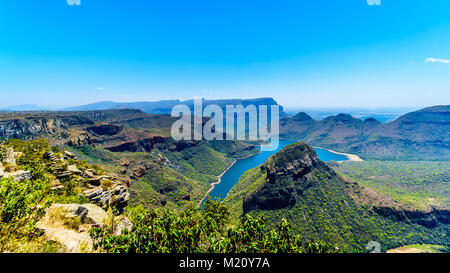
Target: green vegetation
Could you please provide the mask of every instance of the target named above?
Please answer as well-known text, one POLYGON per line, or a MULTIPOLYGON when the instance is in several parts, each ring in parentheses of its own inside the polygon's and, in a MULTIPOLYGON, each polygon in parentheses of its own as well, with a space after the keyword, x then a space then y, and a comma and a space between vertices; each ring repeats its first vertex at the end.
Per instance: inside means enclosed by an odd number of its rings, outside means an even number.
POLYGON ((324 243, 310 243, 303 241, 301 237, 292 234, 290 225, 286 220, 282 220, 274 229, 267 230, 264 218, 247 216, 235 225, 229 225, 229 209, 220 202, 208 200, 203 209, 189 207, 179 214, 166 209, 148 210, 141 207, 134 208, 129 214, 134 226, 131 231, 124 230, 121 235, 114 235, 106 229, 94 228, 90 232, 95 241, 94 247, 103 252, 114 253, 301 253, 310 252, 314 253, 337 252, 336 248, 324 243))
MULTIPOLYGON (((3 149, 10 147, 21 155, 17 161, 16 169, 31 171, 31 179, 18 180, 4 177, 0 179, 0 252, 8 251, 21 252, 44 252, 53 251, 56 246, 43 241, 35 227, 36 222, 44 215, 45 209, 49 207, 52 203, 85 203, 87 199, 78 195, 82 183, 78 181, 67 179, 64 183, 65 188, 63 192, 56 192, 51 189, 52 182, 54 178, 50 171, 52 167, 43 157, 44 153, 52 149, 46 140, 29 141, 15 140, 10 140, 0 144, 3 149)), ((79 162, 80 166, 85 163, 79 162)))
POLYGON ((195 205, 202 199, 212 183, 217 181, 217 177, 237 158, 256 153, 257 149, 254 145, 233 141, 202 141, 188 145, 180 149, 166 149, 174 145, 173 140, 165 140, 169 143, 165 143, 160 147, 156 147, 149 152, 112 152, 101 147, 86 145, 71 148, 79 157, 92 164, 100 164, 112 173, 119 173, 123 180, 131 180, 131 186, 130 190, 134 197, 130 202, 130 206, 141 205, 153 208, 160 207, 165 207, 176 210, 181 210, 190 204, 195 205), (127 162, 126 167, 119 167, 123 162, 127 162))
POLYGON ((450 253, 450 247, 446 246, 435 245, 425 244, 414 244, 416 245, 411 245, 399 247, 399 248, 393 249, 386 251, 389 253, 450 253))
POLYGON ((203 182, 210 183, 217 181, 217 176, 221 173, 233 162, 233 158, 228 158, 225 154, 218 152, 205 143, 204 142, 198 145, 184 149, 179 152, 172 152, 167 154, 168 159, 172 162, 181 167, 180 172, 187 177, 203 182))
POLYGON ((429 228, 407 221, 399 221, 384 217, 376 213, 371 207, 356 203, 354 199, 359 193, 360 187, 353 183, 348 183, 322 163, 314 163, 313 157, 297 157, 298 165, 292 159, 293 154, 306 155, 307 149, 300 144, 295 144, 287 147, 277 154, 268 159, 262 166, 249 170, 244 174, 225 200, 225 203, 231 207, 234 218, 239 219, 248 215, 255 217, 263 216, 267 218, 267 225, 272 228, 283 219, 287 219, 292 225, 293 232, 301 236, 304 240, 319 241, 324 241, 337 246, 345 252, 364 252, 369 241, 377 241, 381 243, 383 251, 403 245, 418 243, 430 243, 446 245, 450 245, 447 235, 449 231, 448 225, 441 224, 433 228, 429 228), (303 169, 302 176, 295 172, 303 169), (272 178, 268 177, 268 172, 273 174, 272 178), (303 150, 293 151, 296 147, 303 150))
POLYGON ((341 163, 335 168, 338 172, 363 186, 374 189, 378 192, 388 195, 394 200, 408 207, 423 209, 430 209, 431 207, 450 208, 450 162, 415 162, 371 161, 364 162, 345 162, 341 163))
POLYGON ((107 150, 99 148, 96 148, 92 146, 88 145, 84 145, 71 150, 77 151, 79 152, 78 154, 82 155, 82 159, 83 158, 91 163, 95 163, 104 164, 112 163, 120 158, 119 156, 107 150))

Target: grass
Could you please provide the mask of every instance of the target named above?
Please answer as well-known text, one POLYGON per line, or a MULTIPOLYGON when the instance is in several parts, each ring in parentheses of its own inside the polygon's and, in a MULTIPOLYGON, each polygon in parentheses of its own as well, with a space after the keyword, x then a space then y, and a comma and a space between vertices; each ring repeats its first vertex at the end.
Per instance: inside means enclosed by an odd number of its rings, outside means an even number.
POLYGON ((450 253, 450 247, 446 246, 439 245, 423 244, 413 244, 415 245, 410 245, 404 246, 397 248, 388 250, 387 252, 390 253, 450 253))
POLYGON ((339 164, 339 167, 334 168, 338 172, 363 186, 370 188, 391 197, 396 201, 407 207, 422 209, 427 210, 433 207, 446 208, 450 208, 450 162, 425 162, 427 161, 415 162, 383 161, 366 161, 364 162, 344 162, 339 164))
POLYGON ((80 218, 76 216, 70 217, 68 217, 68 211, 66 210, 62 207, 57 207, 50 209, 51 210, 47 213, 49 214, 49 218, 61 223, 66 227, 73 230, 77 231, 79 229, 82 224, 82 222, 80 218))

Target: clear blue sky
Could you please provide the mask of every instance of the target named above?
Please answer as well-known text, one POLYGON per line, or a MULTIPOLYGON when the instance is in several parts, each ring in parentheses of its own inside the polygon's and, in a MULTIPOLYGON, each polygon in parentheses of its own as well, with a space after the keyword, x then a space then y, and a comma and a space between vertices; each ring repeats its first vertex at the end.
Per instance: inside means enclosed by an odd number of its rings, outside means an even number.
POLYGON ((135 0, 81 0, 81 6, 69 6, 65 0, 0 0, 0 106, 26 104, 70 106, 105 100, 126 101, 150 101, 162 99, 187 99, 202 96, 208 99, 231 98, 273 97, 287 107, 345 107, 424 106, 450 103, 450 57, 450 0, 381 0, 382 6, 369 6, 365 0, 291 0, 188 0, 139 1, 135 0), (432 57, 434 61, 424 62, 432 57))

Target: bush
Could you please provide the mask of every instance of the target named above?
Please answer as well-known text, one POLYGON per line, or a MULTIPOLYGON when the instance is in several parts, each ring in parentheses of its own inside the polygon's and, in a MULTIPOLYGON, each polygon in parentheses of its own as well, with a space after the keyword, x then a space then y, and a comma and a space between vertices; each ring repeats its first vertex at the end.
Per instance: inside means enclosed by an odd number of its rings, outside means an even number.
POLYGON ((100 251, 112 253, 236 253, 280 253, 321 252, 334 252, 338 250, 322 243, 311 244, 302 241, 300 236, 292 236, 289 223, 284 219, 274 230, 267 230, 264 219, 247 216, 235 226, 229 226, 229 210, 224 204, 217 201, 208 200, 204 209, 189 207, 181 213, 177 214, 167 209, 147 210, 140 208, 131 215, 133 227, 131 232, 124 230, 120 236, 113 235, 110 229, 92 228, 90 234, 94 241, 94 248, 100 251))
POLYGON ((20 182, 7 178, 2 178, 0 181, 0 253, 8 247, 9 243, 18 238, 23 239, 31 239, 37 236, 33 226, 39 218, 43 216, 44 212, 44 208, 41 203, 50 191, 50 186, 48 182, 37 180, 25 180, 20 182))

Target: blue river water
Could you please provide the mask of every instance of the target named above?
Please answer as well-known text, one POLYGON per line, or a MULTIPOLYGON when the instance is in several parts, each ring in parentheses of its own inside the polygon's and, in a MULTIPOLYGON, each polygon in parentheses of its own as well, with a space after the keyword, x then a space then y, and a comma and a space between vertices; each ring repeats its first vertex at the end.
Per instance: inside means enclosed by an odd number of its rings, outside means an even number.
MULTIPOLYGON (((250 157, 244 159, 240 159, 227 171, 222 175, 220 183, 215 185, 213 190, 209 194, 210 198, 217 198, 224 199, 232 188, 238 181, 244 172, 248 170, 256 167, 262 164, 272 155, 276 153, 288 145, 297 142, 292 140, 281 139, 279 145, 278 149, 274 151, 263 151, 260 153, 250 157)), ((344 161, 348 160, 347 156, 334 153, 324 149, 318 148, 314 148, 319 157, 323 161, 344 161)))

